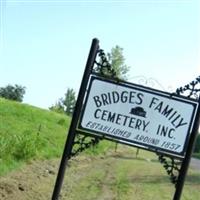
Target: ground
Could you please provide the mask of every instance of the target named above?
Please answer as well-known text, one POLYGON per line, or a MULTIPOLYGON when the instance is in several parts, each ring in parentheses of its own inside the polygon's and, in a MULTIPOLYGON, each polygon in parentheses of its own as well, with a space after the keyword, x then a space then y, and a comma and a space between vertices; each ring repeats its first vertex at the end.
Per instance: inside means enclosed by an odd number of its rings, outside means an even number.
MULTIPOLYGON (((168 188, 170 192, 173 187, 169 180, 168 182, 168 177, 163 170, 161 174, 157 176, 158 170, 164 168, 158 162, 151 158, 140 157, 136 158, 135 154, 130 153, 129 150, 123 148, 115 152, 116 151, 109 152, 103 155, 93 156, 88 156, 84 154, 72 159, 67 167, 64 182, 60 196, 60 200, 80 200, 78 199, 87 200, 127 200, 144 200, 143 195, 148 197, 145 199, 155 199, 149 192, 145 193, 141 188, 145 187, 145 191, 150 185, 160 184, 161 186, 160 190, 168 188), (152 171, 149 175, 149 166, 154 167, 156 171, 152 171), (140 164, 137 163, 141 163, 146 166, 140 170, 140 164), (136 182, 135 185, 128 183, 130 182, 136 182), (132 198, 134 194, 136 198, 132 198)), ((0 200, 50 200, 53 190, 60 160, 61 159, 50 159, 52 160, 36 161, 32 161, 25 165, 20 169, 0 178, 0 200)), ((200 187, 199 175, 196 183, 194 183, 195 190, 199 191, 200 187)), ((157 199, 170 199, 169 195, 162 193, 163 197, 157 199)), ((195 164, 191 166, 195 167, 195 164)))

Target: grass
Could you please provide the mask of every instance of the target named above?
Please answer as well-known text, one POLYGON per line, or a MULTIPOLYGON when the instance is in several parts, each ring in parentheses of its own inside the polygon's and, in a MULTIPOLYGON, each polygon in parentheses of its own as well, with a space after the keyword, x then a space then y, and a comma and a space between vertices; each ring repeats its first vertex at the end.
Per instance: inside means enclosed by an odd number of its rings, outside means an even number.
POLYGON ((51 111, 40 109, 29 105, 23 104, 16 102, 7 100, 0 98, 0 164, 0 176, 19 166, 23 163, 31 159, 46 159, 58 156, 62 153, 64 144, 66 137, 66 132, 69 125, 70 120, 67 116, 55 113, 51 111))
MULTIPOLYGON (((82 158, 79 163, 75 162, 66 174, 66 182, 67 184, 63 190, 67 192, 64 199, 75 200, 91 200, 95 199, 100 200, 106 199, 127 200, 168 200, 173 199, 175 188, 165 170, 158 160, 156 154, 146 151, 140 150, 138 157, 135 156, 136 152, 136 148, 129 148, 119 145, 119 149, 115 153, 114 148, 109 150, 103 155, 93 155, 81 154, 81 156, 85 157, 85 162, 82 158)), ((200 172, 194 171, 190 169, 186 178, 181 200, 194 200, 199 199, 200 193, 200 172)))

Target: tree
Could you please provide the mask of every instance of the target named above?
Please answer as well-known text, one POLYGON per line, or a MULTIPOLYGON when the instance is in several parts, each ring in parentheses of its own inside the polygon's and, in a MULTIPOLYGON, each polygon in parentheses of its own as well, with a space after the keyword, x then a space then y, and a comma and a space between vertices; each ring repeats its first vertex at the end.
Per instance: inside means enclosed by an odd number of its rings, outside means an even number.
POLYGON ((116 76, 120 79, 125 80, 127 80, 128 77, 127 76, 128 71, 129 73, 130 67, 125 64, 125 59, 123 55, 123 48, 121 48, 121 47, 117 45, 113 48, 112 48, 110 53, 107 53, 108 59, 109 62, 115 71, 116 72, 116 76))
POLYGON ((72 89, 68 88, 66 94, 65 93, 65 97, 66 98, 62 99, 62 105, 64 106, 64 110, 67 115, 72 115, 73 113, 76 102, 76 98, 75 91, 71 88, 72 89))
POLYGON ((76 102, 76 97, 75 92, 72 88, 68 88, 64 98, 60 98, 57 103, 49 108, 50 110, 60 113, 64 113, 70 116, 73 114, 74 109, 76 102))
POLYGON ((99 54, 100 59, 96 62, 97 66, 95 69, 95 72, 98 73, 102 74, 106 76, 113 76, 113 74, 115 74, 114 76, 122 80, 126 80, 128 79, 128 75, 127 75, 130 69, 130 67, 125 64, 125 59, 123 55, 123 48, 122 48, 117 45, 111 49, 111 52, 106 54, 101 50, 99 54))
POLYGON ((59 101, 54 104, 56 105, 51 105, 53 106, 49 107, 50 110, 58 113, 64 113, 62 114, 66 113, 64 111, 64 106, 62 104, 62 99, 59 100, 59 101))
POLYGON ((21 102, 23 101, 24 93, 25 95, 25 90, 26 88, 22 86, 15 84, 14 86, 9 84, 10 85, 8 85, 5 87, 1 87, 0 90, 0 97, 6 98, 7 99, 16 101, 21 102))
POLYGON ((119 47, 121 46, 116 45, 114 48, 112 48, 110 53, 107 53, 108 60, 112 67, 115 71, 116 72, 116 76, 120 79, 125 80, 127 80, 127 75, 130 69, 130 67, 125 64, 125 59, 123 55, 123 48, 119 47))

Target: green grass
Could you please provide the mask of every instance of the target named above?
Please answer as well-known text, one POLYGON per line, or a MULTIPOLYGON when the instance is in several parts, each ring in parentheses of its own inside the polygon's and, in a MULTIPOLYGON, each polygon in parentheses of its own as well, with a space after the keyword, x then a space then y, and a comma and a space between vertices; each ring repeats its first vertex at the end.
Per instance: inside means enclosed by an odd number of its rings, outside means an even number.
POLYGON ((65 142, 66 138, 66 132, 69 125, 70 120, 67 116, 56 113, 50 111, 37 108, 29 105, 23 104, 16 102, 7 100, 0 98, 0 175, 4 174, 15 168, 19 166, 26 161, 33 159, 45 159, 60 156, 63 150, 63 146, 65 142))

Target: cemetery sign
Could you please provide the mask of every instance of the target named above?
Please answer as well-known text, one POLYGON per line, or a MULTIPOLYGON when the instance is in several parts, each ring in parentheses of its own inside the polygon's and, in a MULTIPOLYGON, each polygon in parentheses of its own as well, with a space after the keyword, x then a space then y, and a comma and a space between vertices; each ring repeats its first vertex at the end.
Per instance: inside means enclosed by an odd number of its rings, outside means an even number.
POLYGON ((173 94, 168 93, 126 82, 118 82, 100 77, 92 76, 90 80, 89 89, 79 124, 79 129, 90 133, 103 136, 120 142, 129 144, 151 150, 152 151, 161 152, 179 157, 183 157, 185 154, 188 141, 194 121, 194 117, 197 111, 197 102, 193 100, 173 94))

